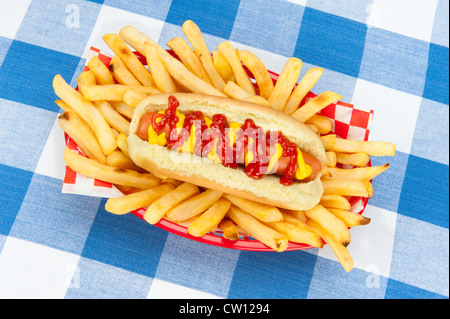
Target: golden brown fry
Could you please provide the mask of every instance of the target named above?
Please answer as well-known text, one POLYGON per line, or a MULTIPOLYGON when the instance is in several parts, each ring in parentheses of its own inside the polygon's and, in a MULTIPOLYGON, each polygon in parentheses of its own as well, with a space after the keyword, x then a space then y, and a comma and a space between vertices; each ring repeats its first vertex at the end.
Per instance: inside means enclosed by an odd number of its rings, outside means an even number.
POLYGON ((188 70, 204 81, 212 85, 212 84, 202 64, 197 56, 186 41, 182 38, 178 37, 173 37, 167 44, 173 51, 178 57, 188 70))
POLYGON ((85 85, 95 85, 96 83, 96 79, 95 74, 91 71, 84 71, 78 76, 77 81, 77 86, 79 91, 81 91, 81 88, 85 85))
POLYGON ((127 68, 123 62, 118 56, 114 56, 111 61, 110 64, 109 69, 114 78, 116 79, 119 84, 136 86, 141 84, 127 68))
POLYGON ((201 31, 197 25, 191 20, 188 20, 183 23, 182 28, 184 33, 194 49, 195 53, 201 62, 211 82, 219 91, 223 91, 223 87, 226 85, 222 78, 214 67, 213 61, 209 50, 205 42, 201 31))
POLYGON ((304 123, 315 114, 322 110, 324 108, 333 103, 335 103, 343 97, 338 94, 330 91, 326 91, 315 97, 310 100, 297 110, 291 114, 291 116, 304 123))
POLYGON ((227 215, 241 228, 251 236, 258 240, 269 247, 279 252, 285 251, 288 245, 288 240, 287 236, 275 230, 264 224, 260 221, 251 215, 236 206, 232 205, 228 211, 227 215))
POLYGON ((218 45, 218 49, 223 55, 229 64, 234 74, 236 82, 239 86, 243 89, 251 96, 256 95, 254 86, 248 75, 244 69, 235 49, 229 41, 224 41, 218 45))
POLYGON ((92 71, 95 75, 96 83, 100 85, 104 85, 113 84, 115 83, 112 75, 107 66, 102 62, 98 56, 93 56, 87 63, 88 66, 91 72, 92 71))
POLYGON ((320 137, 324 146, 324 147, 326 151, 331 150, 336 140, 336 135, 334 134, 327 134, 329 135, 324 135, 320 137))
POLYGON ((258 86, 259 90, 259 95, 268 100, 270 97, 274 88, 273 80, 272 79, 264 64, 256 55, 251 52, 247 50, 237 50, 238 56, 241 61, 243 65, 245 65, 253 75, 258 86))
POLYGON ((149 173, 141 173, 131 170, 116 168, 106 165, 100 163, 95 160, 89 159, 72 151, 68 148, 65 148, 63 152, 63 157, 68 166, 73 170, 83 175, 109 183, 130 186, 144 189, 153 187, 159 184, 161 182, 155 176, 149 173))
POLYGON ((129 89, 133 89, 142 92, 146 94, 157 94, 162 92, 155 87, 141 86, 128 86, 117 84, 113 84, 111 85, 85 85, 81 88, 81 92, 86 100, 93 101, 105 100, 110 101, 121 101, 125 92, 129 89))
POLYGON ((119 34, 120 38, 133 48, 144 56, 145 56, 145 51, 144 46, 145 42, 149 42, 151 44, 155 46, 159 46, 154 40, 145 34, 141 32, 132 26, 128 25, 119 30, 119 34))
POLYGON ((73 139, 78 146, 88 157, 96 160, 101 163, 106 163, 106 157, 103 152, 94 134, 87 124, 78 116, 71 110, 65 112, 58 116, 58 123, 63 130, 73 139))
POLYGON ((348 140, 340 138, 336 138, 336 140, 332 148, 333 151, 345 153, 355 153, 360 152, 375 156, 395 156, 395 144, 387 142, 377 141, 364 141, 348 140))
POLYGON ((308 119, 305 123, 306 124, 311 124, 315 125, 318 129, 320 134, 322 135, 330 133, 332 129, 332 124, 329 118, 322 115, 316 114, 313 115, 313 116, 308 119))
POLYGON ((225 194, 224 197, 228 200, 234 205, 242 209, 260 220, 264 222, 277 222, 283 220, 283 215, 277 207, 270 205, 260 203, 229 194, 225 194))
POLYGON ((335 167, 329 167, 329 171, 331 174, 331 178, 340 179, 360 180, 365 181, 369 181, 371 180, 385 171, 389 168, 390 164, 386 162, 386 164, 379 166, 366 167, 362 167, 350 169, 343 169, 335 167))
POLYGON ((159 55, 157 47, 153 46, 149 41, 144 44, 144 50, 148 65, 151 72, 153 76, 153 79, 157 87, 161 92, 168 93, 176 92, 177 90, 176 86, 171 77, 159 55))
POLYGON ((223 234, 223 237, 230 240, 235 241, 239 239, 239 235, 236 224, 230 219, 229 218, 225 218, 219 223, 218 227, 222 230, 223 234))
POLYGON ((231 205, 231 203, 223 198, 221 198, 217 201, 203 213, 191 223, 188 227, 188 232, 189 234, 197 237, 201 237, 217 228, 219 224, 225 216, 227 212, 231 205))
POLYGON ((120 150, 127 156, 129 157, 128 148, 127 137, 128 136, 123 133, 120 133, 117 137, 117 145, 120 150))
POLYGON ((336 156, 336 160, 338 163, 360 167, 366 167, 370 160, 370 156, 368 154, 364 153, 345 153, 335 152, 336 156))
POLYGON ((323 248, 323 243, 321 239, 317 234, 306 229, 285 221, 280 222, 275 222, 267 223, 268 226, 281 233, 286 235, 289 241, 297 243, 302 243, 313 246, 319 248, 323 248))
POLYGON ((123 61, 127 68, 138 80, 142 85, 147 86, 155 86, 155 84, 151 74, 139 60, 136 56, 121 38, 116 34, 104 34, 103 39, 113 52, 123 61))
POLYGON ((373 189, 372 185, 369 181, 349 180, 342 180, 334 179, 322 178, 322 183, 324 187, 324 195, 335 195, 350 196, 365 197, 369 198, 373 196, 373 189))
POLYGON ((324 228, 327 232, 341 244, 346 247, 350 244, 351 238, 349 230, 345 223, 327 210, 327 209, 319 204, 312 209, 305 211, 306 216, 314 221, 324 228))
POLYGON ((135 164, 129 157, 120 150, 115 150, 115 151, 108 155, 106 160, 106 164, 112 167, 120 168, 124 169, 133 170, 137 172, 144 173, 146 173, 146 171, 140 167, 135 164))
POLYGON ((288 215, 293 217, 294 218, 299 220, 304 223, 306 223, 307 218, 305 212, 301 210, 290 210, 278 208, 283 215, 283 220, 286 220, 286 216, 288 215))
POLYGON ((115 137, 110 126, 97 108, 90 102, 84 99, 81 93, 72 88, 69 84, 66 83, 62 76, 58 74, 53 78, 53 87, 56 95, 63 101, 72 108, 75 113, 82 119, 84 120, 91 129, 96 137, 105 155, 109 154, 117 148, 115 137))
POLYGON ((333 151, 326 151, 326 155, 327 159, 326 165, 329 167, 335 167, 337 163, 337 157, 335 152, 333 151))
POLYGON ((123 101, 109 101, 109 102, 118 113, 131 120, 131 119, 133 116, 135 108, 127 104, 123 101))
POLYGON ((167 219, 174 222, 181 222, 189 219, 205 211, 215 203, 223 194, 222 192, 214 190, 209 189, 177 205, 167 212, 167 219))
POLYGON ((144 215, 144 219, 151 224, 155 224, 160 221, 169 210, 194 195, 199 193, 199 189, 196 185, 189 183, 185 182, 180 185, 176 188, 170 192, 169 192, 153 203, 148 207, 144 215))
POLYGON ((337 217, 345 223, 347 227, 353 227, 362 225, 366 225, 370 223, 371 219, 367 217, 361 215, 347 210, 335 208, 328 208, 328 211, 335 215, 337 217))
POLYGON ((108 199, 105 205, 105 210, 111 213, 119 215, 125 214, 138 209, 149 205, 162 196, 169 192, 175 188, 172 184, 163 184, 149 189, 134 192, 125 196, 117 198, 112 198, 108 199))
POLYGON ((303 63, 299 58, 292 57, 287 60, 278 78, 274 88, 268 100, 270 105, 275 109, 279 111, 283 111, 288 99, 291 94, 300 74, 303 63))
POLYGON ((127 104, 133 107, 137 107, 135 106, 142 100, 148 96, 147 94, 141 91, 134 89, 127 89, 124 93, 122 97, 122 100, 127 104))
POLYGON ((229 81, 225 86, 223 91, 228 97, 239 100, 244 100, 250 97, 250 95, 243 89, 234 82, 233 81, 229 81))
POLYGON ((330 235, 321 225, 316 222, 312 220, 308 220, 308 224, 312 226, 317 232, 322 239, 327 243, 334 253, 340 263, 344 269, 344 270, 348 272, 353 269, 354 265, 353 259, 349 253, 347 248, 341 244, 330 235))
POLYGON ((94 104, 97 108, 102 114, 110 126, 119 132, 128 135, 129 133, 129 126, 130 122, 125 119, 120 113, 118 113, 116 109, 112 107, 110 103, 103 101, 94 101, 94 104))
POLYGON ((298 84, 290 96, 283 111, 286 113, 291 114, 295 112, 307 94, 313 87, 317 82, 321 76, 323 72, 323 68, 310 68, 305 74, 298 84))
POLYGON ((166 67, 172 77, 181 85, 188 90, 194 93, 198 93, 210 95, 226 97, 226 95, 220 91, 210 84, 204 81, 188 70, 180 61, 173 57, 166 51, 159 46, 158 52, 166 67))
POLYGON ((323 195, 320 200, 319 204, 327 208, 328 209, 333 208, 337 208, 347 210, 351 209, 351 205, 347 198, 341 195, 323 195))
POLYGON ((218 50, 213 50, 213 63, 215 68, 222 78, 225 84, 229 81, 235 81, 235 77, 233 72, 228 62, 221 52, 218 50))

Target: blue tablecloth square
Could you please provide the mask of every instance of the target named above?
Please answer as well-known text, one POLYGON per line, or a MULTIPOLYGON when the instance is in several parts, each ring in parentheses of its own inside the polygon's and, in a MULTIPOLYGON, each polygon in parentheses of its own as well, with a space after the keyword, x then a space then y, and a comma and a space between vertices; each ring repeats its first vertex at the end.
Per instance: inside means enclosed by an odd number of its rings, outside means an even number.
POLYGON ((12 42, 12 40, 7 38, 5 38, 0 36, 0 68, 1 66, 3 61, 9 49, 10 45, 12 42))
POLYGON ((342 73, 352 76, 357 77, 359 73, 359 68, 364 49, 367 26, 358 22, 312 9, 307 7, 304 13, 301 26, 297 40, 294 55, 308 63, 315 64, 342 73))
POLYGON ((104 3, 105 5, 113 7, 122 9, 129 12, 134 12, 134 13, 161 20, 165 20, 172 2, 172 0, 161 0, 155 1, 139 0, 135 0, 131 2, 125 2, 121 0, 105 0, 104 3))
POLYGON ((188 0, 172 0, 169 12, 166 18, 166 22, 182 26, 181 25, 187 20, 192 20, 199 27, 202 32, 227 39, 230 37, 231 32, 240 1, 238 0, 219 1, 203 0, 192 1, 188 0))
POLYGON ((23 42, 14 40, 0 68, 0 98, 3 98, 29 105, 56 112, 60 109, 54 102, 57 97, 54 92, 52 84, 53 79, 56 74, 61 74, 66 81, 70 81, 78 64, 80 58, 75 56, 48 49, 23 42), (12 77, 16 80, 11 81, 12 77))
POLYGON ((431 292, 399 281, 392 279, 388 279, 388 283, 384 299, 448 299, 448 297, 431 292))
POLYGON ((28 189, 33 173, 5 165, 0 164, 0 201, 1 205, 0 224, 0 234, 9 235, 12 226, 28 189))
POLYGON ((426 76, 425 86, 423 94, 425 98, 431 99, 444 104, 449 104, 449 48, 431 43, 430 42, 428 65, 426 76))
POLYGON ((308 291, 317 256, 310 252, 299 251, 295 252, 283 252, 283 254, 272 252, 261 253, 248 251, 242 251, 237 262, 234 276, 230 287, 229 298, 276 298, 305 298, 308 291))
POLYGON ((449 229, 449 166, 411 155, 410 155, 408 161, 399 202, 398 213, 434 224, 449 229))

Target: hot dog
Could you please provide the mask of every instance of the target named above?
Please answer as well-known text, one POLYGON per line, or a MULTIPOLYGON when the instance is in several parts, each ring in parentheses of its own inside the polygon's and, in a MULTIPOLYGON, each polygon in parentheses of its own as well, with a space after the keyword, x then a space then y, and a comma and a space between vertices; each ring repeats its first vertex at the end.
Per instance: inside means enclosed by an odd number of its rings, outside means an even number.
POLYGON ((321 140, 315 133, 302 123, 285 114, 261 105, 219 97, 187 93, 152 95, 140 102, 136 108, 130 127, 128 142, 130 157, 141 167, 169 177, 191 182, 203 187, 215 189, 257 201, 289 209, 310 209, 319 202, 323 189, 320 179, 322 166, 325 162, 325 152, 321 140))

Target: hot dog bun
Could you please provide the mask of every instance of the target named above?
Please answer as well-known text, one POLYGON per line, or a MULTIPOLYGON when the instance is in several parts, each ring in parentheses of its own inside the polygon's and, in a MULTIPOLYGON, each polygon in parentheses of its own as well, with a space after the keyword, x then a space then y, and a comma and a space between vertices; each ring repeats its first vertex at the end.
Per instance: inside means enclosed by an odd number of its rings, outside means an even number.
POLYGON ((326 160, 325 150, 319 137, 308 127, 285 113, 257 104, 220 97, 190 93, 153 94, 140 102, 136 107, 130 126, 128 140, 128 149, 131 159, 139 166, 151 172, 195 184, 207 188, 213 189, 263 203, 283 208, 297 210, 305 210, 313 208, 320 200, 323 193, 323 187, 320 179, 321 173, 312 181, 307 183, 295 182, 289 186, 281 185, 279 177, 272 175, 267 175, 258 180, 248 177, 241 168, 233 169, 192 154, 174 151, 170 151, 167 147, 148 143, 136 135, 140 118, 147 112, 157 112, 167 108, 168 98, 171 94, 176 97, 180 104, 178 108, 181 113, 194 110, 203 112, 207 116, 221 113, 225 115, 230 122, 244 123, 245 119, 250 118, 265 131, 280 131, 301 149, 313 155, 324 165, 326 160))

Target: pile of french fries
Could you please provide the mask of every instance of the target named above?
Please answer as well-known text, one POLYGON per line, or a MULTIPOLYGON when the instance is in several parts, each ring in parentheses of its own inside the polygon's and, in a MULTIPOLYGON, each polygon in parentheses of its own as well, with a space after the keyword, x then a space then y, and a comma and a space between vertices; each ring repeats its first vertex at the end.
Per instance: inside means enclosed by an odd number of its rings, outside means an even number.
POLYGON ((332 125, 328 118, 318 114, 323 108, 343 98, 334 92, 326 91, 299 107, 305 97, 322 75, 322 68, 312 68, 298 81, 303 62, 297 58, 288 59, 277 81, 273 82, 263 62, 251 52, 234 48, 229 41, 223 41, 212 53, 207 47, 200 29, 191 21, 186 21, 181 28, 192 47, 181 37, 172 38, 167 44, 177 58, 164 49, 148 36, 131 26, 123 27, 118 34, 104 34, 103 39, 115 55, 107 67, 97 56, 87 62, 88 70, 81 73, 77 80, 78 91, 71 87, 60 75, 56 75, 53 82, 54 91, 60 99, 54 102, 64 111, 58 118, 59 125, 71 137, 86 156, 82 156, 66 148, 63 153, 64 160, 70 168, 83 175, 113 184, 124 193, 124 197, 107 199, 105 209, 114 214, 125 214, 141 208, 147 209, 143 218, 152 225, 164 218, 172 222, 188 224, 188 234, 200 237, 219 228, 224 237, 233 241, 238 240, 240 234, 245 233, 278 252, 285 250, 290 242, 302 243, 320 248, 327 243, 345 270, 350 271, 355 264, 347 249, 351 241, 349 228, 368 224, 371 219, 350 211, 350 196, 371 198, 373 191, 371 180, 388 168, 389 164, 367 167, 371 156, 392 156, 395 152, 395 145, 384 142, 344 140, 331 133, 332 125), (317 206, 307 211, 292 211, 252 201, 145 171, 129 158, 126 141, 130 122, 136 105, 145 97, 162 92, 190 92, 221 96, 257 103, 287 113, 307 125, 320 136, 325 147, 328 161, 323 176, 324 195, 317 206), (251 72, 253 79, 248 75, 245 68, 251 72), (145 57, 145 64, 138 55, 145 57))

